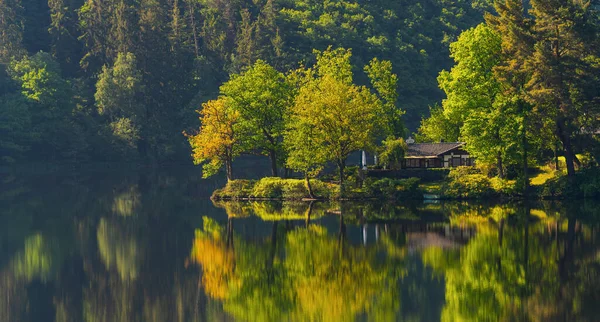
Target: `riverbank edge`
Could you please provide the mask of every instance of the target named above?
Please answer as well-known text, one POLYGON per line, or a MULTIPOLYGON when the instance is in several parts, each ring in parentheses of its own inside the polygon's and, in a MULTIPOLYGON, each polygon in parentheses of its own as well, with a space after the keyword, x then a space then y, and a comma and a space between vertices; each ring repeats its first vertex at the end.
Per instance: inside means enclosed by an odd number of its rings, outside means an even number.
POLYGON ((384 178, 367 178, 359 183, 350 181, 343 186, 344 193, 340 193, 340 187, 337 183, 311 179, 310 183, 313 193, 312 198, 305 179, 285 179, 274 177, 267 177, 257 180, 247 180, 241 179, 229 181, 225 186, 213 192, 211 199, 218 201, 311 201, 318 200, 341 201, 373 201, 377 200, 388 201, 411 200, 481 200, 485 201, 496 200, 504 201, 519 200, 558 200, 596 198, 600 197, 600 169, 590 169, 581 171, 572 177, 562 176, 551 179, 541 185, 531 186, 526 195, 518 189, 516 181, 504 180, 496 178, 489 178, 479 174, 473 174, 451 177, 444 180, 435 182, 423 183, 417 178, 400 179, 384 178))

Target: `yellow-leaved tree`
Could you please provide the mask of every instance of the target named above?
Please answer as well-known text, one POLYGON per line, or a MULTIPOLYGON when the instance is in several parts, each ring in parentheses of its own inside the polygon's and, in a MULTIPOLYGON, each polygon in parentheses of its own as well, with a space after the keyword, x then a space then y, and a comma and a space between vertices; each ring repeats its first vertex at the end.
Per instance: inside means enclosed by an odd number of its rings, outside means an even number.
POLYGON ((239 141, 236 135, 236 125, 239 119, 239 113, 230 107, 225 98, 219 98, 202 104, 203 109, 199 111, 201 124, 199 132, 194 135, 186 135, 193 150, 193 158, 195 164, 203 164, 203 177, 208 177, 217 173, 219 169, 225 166, 228 181, 233 179, 232 164, 233 159, 239 155, 239 141))
POLYGON ((288 158, 287 163, 292 169, 307 173, 311 170, 320 168, 324 162, 331 161, 337 165, 340 177, 340 186, 343 186, 344 170, 348 156, 353 152, 362 149, 371 149, 375 148, 377 136, 383 133, 385 116, 383 105, 380 99, 366 87, 354 85, 352 78, 352 67, 350 63, 351 51, 344 49, 330 49, 323 52, 317 52, 317 63, 314 69, 306 71, 306 78, 300 88, 294 105, 291 110, 285 140, 288 151, 288 158))

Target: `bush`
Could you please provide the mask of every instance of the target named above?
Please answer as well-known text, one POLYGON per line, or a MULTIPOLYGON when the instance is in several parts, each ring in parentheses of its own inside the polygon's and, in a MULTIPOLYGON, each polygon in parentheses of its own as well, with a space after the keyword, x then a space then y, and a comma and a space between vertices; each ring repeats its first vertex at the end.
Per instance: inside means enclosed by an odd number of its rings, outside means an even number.
POLYGON ((574 177, 562 176, 548 180, 544 185, 542 191, 542 197, 552 199, 575 198, 585 198, 600 197, 600 169, 586 169, 576 173, 574 177))
POLYGON ((444 184, 442 189, 444 197, 461 199, 484 198, 493 196, 495 192, 492 186, 489 178, 481 174, 467 174, 460 176, 452 176, 450 180, 444 184))
POLYGON ((383 199, 418 199, 422 198, 422 191, 420 191, 419 186, 420 181, 418 178, 400 179, 382 178, 384 179, 375 180, 368 178, 363 185, 363 190, 366 197, 369 197, 383 199))
POLYGON ((328 182, 324 182, 320 180, 311 180, 311 185, 314 193, 316 197, 320 198, 329 199, 340 199, 340 191, 339 186, 340 185, 328 182))
POLYGON ((256 198, 283 198, 283 188, 282 179, 275 177, 265 177, 256 182, 249 196, 256 198))
POLYGON ((460 166, 451 169, 448 175, 448 178, 453 179, 459 178, 470 175, 478 174, 482 174, 480 170, 474 167, 468 166, 460 166))
POLYGON ((248 197, 251 193, 255 180, 245 180, 240 179, 228 181, 225 187, 214 191, 211 199, 217 199, 215 200, 224 199, 230 199, 234 200, 248 197))
POLYGON ((514 181, 511 181, 513 182, 495 177, 490 179, 489 179, 491 187, 495 192, 505 196, 509 196, 516 195, 518 191, 518 183, 514 181))
POLYGON ((259 180, 254 186, 252 190, 251 197, 256 198, 286 199, 300 199, 309 197, 308 191, 305 184, 305 181, 300 179, 285 179, 274 177, 267 177, 259 180))

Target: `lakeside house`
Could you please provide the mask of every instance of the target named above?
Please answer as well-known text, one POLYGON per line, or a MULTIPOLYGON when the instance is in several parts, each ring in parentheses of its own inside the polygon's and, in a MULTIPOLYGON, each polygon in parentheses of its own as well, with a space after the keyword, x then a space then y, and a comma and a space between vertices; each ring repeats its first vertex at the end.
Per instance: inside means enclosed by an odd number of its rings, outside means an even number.
POLYGON ((402 163, 402 168, 447 168, 461 166, 470 166, 474 165, 474 160, 464 148, 465 142, 450 142, 428 143, 415 143, 410 137, 407 141, 407 149, 405 157, 402 163))

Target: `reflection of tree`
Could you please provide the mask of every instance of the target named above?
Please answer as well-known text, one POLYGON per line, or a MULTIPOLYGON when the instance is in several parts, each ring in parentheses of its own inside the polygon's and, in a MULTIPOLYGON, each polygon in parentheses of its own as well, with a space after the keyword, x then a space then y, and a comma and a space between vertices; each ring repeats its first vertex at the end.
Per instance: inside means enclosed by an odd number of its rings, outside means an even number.
MULTIPOLYGON (((572 241, 575 233, 575 220, 569 220, 567 227, 559 225, 540 210, 534 211, 535 217, 530 216, 529 207, 519 208, 515 216, 503 216, 499 209, 492 209, 486 220, 478 220, 477 227, 478 234, 463 249, 450 251, 434 248, 426 250, 423 255, 423 261, 445 276, 446 286, 446 304, 441 318, 446 321, 551 320, 562 320, 569 316, 568 320, 586 320, 585 309, 588 314, 596 310, 596 307, 584 305, 582 298, 598 298, 598 276, 600 265, 593 263, 571 262, 572 274, 564 279, 561 266, 567 257, 575 258, 572 241), (555 227, 563 231, 551 232, 550 227, 555 227)), ((588 244, 586 248, 597 249, 597 246, 588 244)))
POLYGON ((217 299, 226 299, 229 295, 229 285, 238 283, 237 282, 233 273, 234 267, 234 256, 233 249, 229 246, 222 228, 213 220, 207 217, 203 217, 204 221, 204 231, 197 230, 192 250, 192 258, 198 263, 202 265, 203 272, 202 281, 206 294, 217 299))
POLYGON ((377 256, 388 247, 384 242, 380 248, 368 248, 353 246, 335 236, 330 235, 323 227, 312 225, 307 229, 298 227, 282 234, 278 233, 278 223, 274 223, 271 237, 256 244, 234 237, 234 246, 228 246, 224 229, 215 226, 214 220, 205 219, 204 229, 196 234, 192 256, 202 267, 205 291, 212 297, 223 300, 223 308, 238 319, 257 321, 290 320, 299 321, 315 320, 334 321, 352 321, 360 314, 392 319, 399 308, 399 295, 396 285, 401 275, 402 252, 395 251, 389 260, 396 263, 379 261, 377 256))
POLYGON ((356 315, 364 312, 368 314, 377 306, 376 312, 382 312, 384 307, 393 315, 399 305, 396 282, 399 277, 396 271, 392 267, 398 266, 377 265, 375 257, 376 253, 366 248, 341 245, 335 238, 331 238, 323 228, 318 226, 312 226, 308 229, 296 230, 288 234, 286 241, 286 256, 285 265, 290 277, 298 302, 291 316, 296 320, 353 321, 356 315))
POLYGON ((16 277, 25 279, 27 281, 31 281, 35 279, 46 281, 51 278, 53 267, 53 261, 58 260, 53 257, 52 250, 47 240, 40 234, 36 234, 25 239, 25 246, 22 252, 19 252, 14 258, 12 264, 12 269, 16 277))
POLYGON ((137 185, 131 185, 115 196, 113 202, 112 207, 112 211, 117 214, 123 216, 130 216, 134 214, 137 207, 141 206, 140 205, 141 194, 139 192, 137 185))
POLYGON ((134 280, 138 277, 138 272, 141 261, 141 253, 138 249, 139 246, 135 237, 131 232, 126 231, 116 223, 102 218, 98 225, 97 232, 98 248, 102 259, 107 269, 111 269, 115 268, 119 273, 122 280, 134 280))
POLYGON ((253 215, 258 217, 265 221, 290 220, 304 220, 309 217, 315 219, 322 217, 330 207, 331 203, 319 202, 299 202, 295 201, 289 202, 263 202, 265 201, 254 202, 217 201, 213 203, 217 207, 225 209, 228 217, 235 218, 241 218, 253 215))

